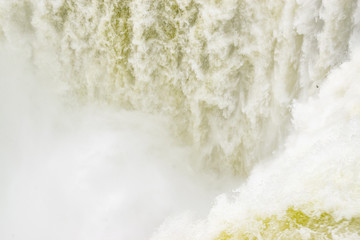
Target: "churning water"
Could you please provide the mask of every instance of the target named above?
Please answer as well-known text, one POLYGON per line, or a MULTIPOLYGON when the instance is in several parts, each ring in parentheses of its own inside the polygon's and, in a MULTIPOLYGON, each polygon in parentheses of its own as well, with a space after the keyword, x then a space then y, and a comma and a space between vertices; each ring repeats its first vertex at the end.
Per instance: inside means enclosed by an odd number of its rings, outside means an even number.
POLYGON ((132 239, 172 240, 305 239, 360 239, 360 3, 356 0, 251 0, 0 0, 0 239, 38 240, 53 239, 95 240, 132 239))

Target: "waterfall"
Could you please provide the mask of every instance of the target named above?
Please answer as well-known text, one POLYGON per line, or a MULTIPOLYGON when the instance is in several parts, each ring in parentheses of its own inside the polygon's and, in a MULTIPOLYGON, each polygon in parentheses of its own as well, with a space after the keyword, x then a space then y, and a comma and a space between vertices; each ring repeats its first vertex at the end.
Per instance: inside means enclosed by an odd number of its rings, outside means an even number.
MULTIPOLYGON (((0 85, 1 143, 4 149, 0 151, 1 167, 12 169, 7 172, 2 169, 2 192, 9 197, 1 201, 7 217, 33 216, 34 212, 21 207, 18 214, 10 214, 23 202, 19 199, 31 193, 24 187, 22 173, 31 184, 40 186, 32 201, 42 214, 40 222, 47 217, 45 209, 55 209, 58 205, 64 212, 51 210, 51 214, 74 215, 73 224, 83 223, 85 227, 79 231, 69 225, 56 239, 125 239, 148 239, 153 231, 152 240, 172 239, 360 239, 360 168, 358 147, 360 143, 360 47, 360 7, 357 0, 275 0, 54 0, 2 0, 0 4, 1 78, 0 85), (140 213, 156 216, 140 218, 141 214, 131 215, 136 210, 140 213), (115 223, 119 223, 119 230, 104 234, 108 228, 116 230, 115 223), (104 223, 108 214, 111 227, 104 223), (75 201, 87 201, 83 207, 75 201), (187 188, 194 198, 187 198, 187 188), (38 204, 45 195, 44 206, 38 204), (43 183, 44 178, 50 178, 49 183, 43 183), (142 222, 136 231, 136 221, 142 222), (120 230, 129 224, 129 230, 120 230)), ((55 236, 65 217, 51 217, 55 236)), ((16 230, 15 219, 10 224, 14 229, 3 234, 5 240, 10 239, 16 230)), ((8 225, 5 217, 0 220, 1 225, 8 225)), ((34 240, 37 232, 32 230, 34 240)))

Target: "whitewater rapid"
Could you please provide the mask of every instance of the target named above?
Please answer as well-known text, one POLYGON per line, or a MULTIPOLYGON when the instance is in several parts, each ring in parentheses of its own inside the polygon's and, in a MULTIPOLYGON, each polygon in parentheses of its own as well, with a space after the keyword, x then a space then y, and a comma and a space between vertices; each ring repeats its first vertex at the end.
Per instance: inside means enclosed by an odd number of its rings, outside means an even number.
POLYGON ((358 0, 292 0, 256 1, 244 0, 38 0, 1 0, 0 4, 1 76, 0 88, 1 197, 0 238, 7 239, 187 239, 360 239, 360 82, 360 6, 358 0))

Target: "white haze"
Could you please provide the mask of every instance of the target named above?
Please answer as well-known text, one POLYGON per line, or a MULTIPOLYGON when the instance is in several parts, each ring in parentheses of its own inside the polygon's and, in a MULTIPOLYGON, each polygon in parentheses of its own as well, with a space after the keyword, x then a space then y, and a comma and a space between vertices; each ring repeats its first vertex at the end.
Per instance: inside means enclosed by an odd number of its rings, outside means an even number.
POLYGON ((61 86, 36 74, 26 55, 8 47, 1 49, 0 64, 1 79, 0 84, 0 147, 0 239, 40 240, 51 239, 147 239, 166 218, 188 211, 202 215, 208 210, 215 196, 225 190, 216 178, 209 176, 201 176, 188 167, 188 162, 192 157, 189 148, 181 145, 169 135, 167 118, 136 112, 118 111, 110 107, 93 105, 83 108, 62 103, 67 101, 52 89, 61 89, 61 86))

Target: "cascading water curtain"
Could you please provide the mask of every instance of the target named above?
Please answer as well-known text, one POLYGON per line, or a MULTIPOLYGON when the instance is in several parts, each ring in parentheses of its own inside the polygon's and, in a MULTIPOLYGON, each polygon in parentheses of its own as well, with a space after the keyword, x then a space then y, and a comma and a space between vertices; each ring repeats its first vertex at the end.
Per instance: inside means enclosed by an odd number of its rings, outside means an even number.
POLYGON ((185 215, 167 220, 153 235, 152 240, 202 239, 222 240, 253 239, 360 239, 360 16, 360 2, 355 0, 106 0, 4 0, 0 2, 0 37, 2 45, 17 47, 31 63, 34 74, 45 76, 43 82, 56 82, 51 89, 61 89, 61 101, 64 106, 105 104, 121 111, 137 111, 166 117, 170 123, 168 130, 180 145, 188 147, 186 166, 201 174, 213 174, 220 176, 242 177, 235 192, 218 196, 208 216, 201 220, 185 215))

